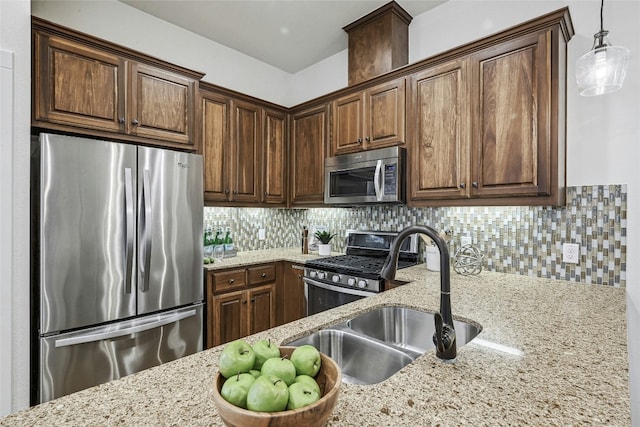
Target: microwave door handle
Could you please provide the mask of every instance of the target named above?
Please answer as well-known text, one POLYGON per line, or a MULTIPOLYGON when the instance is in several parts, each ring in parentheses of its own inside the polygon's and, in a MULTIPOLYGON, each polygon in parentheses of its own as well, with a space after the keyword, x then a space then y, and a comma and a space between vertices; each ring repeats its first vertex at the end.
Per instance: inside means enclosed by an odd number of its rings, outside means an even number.
POLYGON ((374 185, 376 196, 376 201, 382 201, 383 195, 383 184, 381 178, 383 178, 381 173, 382 165, 382 160, 378 160, 376 166, 374 177, 374 185))

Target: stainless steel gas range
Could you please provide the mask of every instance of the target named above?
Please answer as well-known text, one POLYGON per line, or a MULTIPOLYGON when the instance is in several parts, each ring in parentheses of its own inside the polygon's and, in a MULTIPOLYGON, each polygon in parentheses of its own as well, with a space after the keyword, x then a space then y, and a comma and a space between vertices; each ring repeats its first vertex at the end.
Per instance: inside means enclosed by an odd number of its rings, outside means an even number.
MULTIPOLYGON (((398 232, 366 231, 348 231, 345 255, 322 258, 306 262, 304 271, 305 295, 308 316, 363 298, 374 295, 385 290, 385 280, 380 277, 382 266, 388 254, 391 245, 398 232)), ((405 268, 416 264, 418 259, 418 235, 412 235, 403 242, 398 263, 398 268, 405 268)))

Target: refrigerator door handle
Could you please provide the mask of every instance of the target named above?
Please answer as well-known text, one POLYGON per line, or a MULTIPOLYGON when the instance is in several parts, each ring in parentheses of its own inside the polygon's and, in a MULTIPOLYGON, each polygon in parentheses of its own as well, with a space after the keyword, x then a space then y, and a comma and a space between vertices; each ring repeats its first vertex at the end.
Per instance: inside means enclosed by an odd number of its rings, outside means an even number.
POLYGON ((125 168, 125 214, 126 218, 125 231, 125 284, 125 293, 130 294, 131 292, 131 288, 133 269, 134 235, 134 214, 133 185, 132 172, 131 168, 125 168))
POLYGON ((142 218, 143 220, 141 225, 142 229, 142 244, 144 247, 144 251, 142 255, 142 284, 141 291, 144 292, 149 291, 150 270, 152 239, 151 240, 153 221, 151 199, 151 194, 150 171, 145 169, 143 173, 143 193, 142 195, 144 207, 142 218))
POLYGON ((127 328, 94 333, 88 333, 77 336, 55 340, 55 348, 94 342, 115 338, 142 332, 153 329, 185 319, 190 317, 196 315, 196 309, 161 316, 152 320, 152 321, 137 325, 127 328))

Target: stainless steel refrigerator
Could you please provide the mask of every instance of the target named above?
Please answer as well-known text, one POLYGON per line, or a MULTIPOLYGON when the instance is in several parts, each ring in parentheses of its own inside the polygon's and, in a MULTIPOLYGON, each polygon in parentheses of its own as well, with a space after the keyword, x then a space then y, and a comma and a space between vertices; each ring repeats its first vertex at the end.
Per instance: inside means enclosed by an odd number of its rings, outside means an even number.
POLYGON ((203 277, 202 260, 203 210, 202 157, 198 155, 98 140, 41 133, 32 143, 32 369, 31 392, 33 404, 40 403, 200 351, 203 344, 203 277))

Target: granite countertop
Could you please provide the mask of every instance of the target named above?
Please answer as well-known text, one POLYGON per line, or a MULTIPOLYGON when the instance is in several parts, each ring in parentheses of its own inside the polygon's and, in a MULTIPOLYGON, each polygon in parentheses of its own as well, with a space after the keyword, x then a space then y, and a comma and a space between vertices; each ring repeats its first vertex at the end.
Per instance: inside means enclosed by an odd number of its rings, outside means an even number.
MULTIPOLYGON (((238 252, 237 256, 228 258, 209 264, 204 264, 205 270, 213 270, 230 268, 235 267, 240 267, 262 263, 266 263, 280 261, 288 261, 302 264, 310 260, 315 259, 320 257, 317 252, 311 251, 307 254, 302 254, 300 248, 278 248, 276 249, 267 249, 238 252)), ((342 255, 339 253, 333 253, 330 255, 342 255)))
MULTIPOLYGON (((444 364, 430 351, 380 384, 365 386, 342 384, 337 405, 328 425, 393 426, 437 425, 442 426, 493 426, 536 425, 540 426, 603 425, 626 426, 631 425, 626 338, 626 298, 624 289, 486 272, 474 276, 463 276, 452 273, 452 304, 454 318, 472 321, 482 326, 482 331, 475 340, 459 348, 456 363, 444 364), (499 344, 516 350, 520 355, 494 350, 487 343, 499 344)), ((48 402, 0 420, 0 425, 40 425, 223 426, 213 403, 213 380, 222 345, 124 378, 48 402)), ((248 337, 249 342, 268 337, 282 343, 378 306, 404 305, 432 312, 439 307, 439 274, 428 271, 421 265, 398 271, 398 279, 412 282, 390 291, 321 313, 248 337)), ((274 254, 274 259, 260 258, 259 262, 281 259, 302 263, 300 258, 274 254)))

